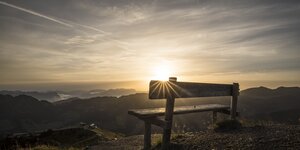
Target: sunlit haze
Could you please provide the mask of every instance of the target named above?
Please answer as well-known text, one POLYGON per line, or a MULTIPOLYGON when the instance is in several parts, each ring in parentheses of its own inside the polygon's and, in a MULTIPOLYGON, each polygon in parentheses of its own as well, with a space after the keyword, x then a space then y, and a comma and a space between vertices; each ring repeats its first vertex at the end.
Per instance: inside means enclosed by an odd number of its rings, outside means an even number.
POLYGON ((142 91, 147 91, 149 80, 167 80, 169 76, 175 76, 180 81, 187 81, 228 83, 239 82, 242 89, 255 86, 265 86, 273 88, 280 86, 300 86, 300 52, 299 48, 300 38, 300 1, 262 1, 258 0, 250 1, 213 1, 191 0, 186 1, 172 0, 161 1, 153 0, 127 0, 113 1, 109 0, 83 1, 78 0, 72 1, 51 0, 47 1, 31 0, 22 1, 18 0, 0 1, 0 89, 45 90, 61 89, 132 88, 142 91))
POLYGON ((169 79, 170 76, 171 78, 172 74, 173 76, 175 71, 173 69, 172 65, 168 63, 164 62, 160 62, 159 64, 155 65, 154 64, 154 68, 153 70, 154 76, 152 77, 151 78, 155 80, 161 80, 165 81, 169 79))

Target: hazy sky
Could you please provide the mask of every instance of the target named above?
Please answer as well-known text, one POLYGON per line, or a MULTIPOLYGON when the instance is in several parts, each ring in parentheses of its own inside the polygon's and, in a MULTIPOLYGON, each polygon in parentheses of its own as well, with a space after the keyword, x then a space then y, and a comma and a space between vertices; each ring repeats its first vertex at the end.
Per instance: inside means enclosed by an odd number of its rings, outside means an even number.
POLYGON ((273 87, 281 85, 290 86, 300 86, 300 1, 278 0, 221 0, 217 1, 209 0, 99 0, 92 1, 71 0, 12 0, 0 2, 0 88, 29 89, 33 87, 53 88, 66 87, 70 88, 84 84, 86 88, 108 87, 109 83, 113 83, 114 87, 127 87, 143 90, 147 89, 148 80, 157 78, 160 73, 168 75, 177 76, 178 80, 206 82, 222 82, 226 83, 239 82, 243 87, 263 85, 273 87))

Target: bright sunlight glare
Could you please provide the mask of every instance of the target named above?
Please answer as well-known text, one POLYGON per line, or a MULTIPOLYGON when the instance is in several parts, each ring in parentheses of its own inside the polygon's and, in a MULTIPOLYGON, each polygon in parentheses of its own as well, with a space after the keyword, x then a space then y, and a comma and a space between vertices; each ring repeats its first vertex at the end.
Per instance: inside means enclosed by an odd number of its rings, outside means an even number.
POLYGON ((166 63, 161 63, 163 64, 160 64, 154 68, 154 75, 153 79, 156 80, 160 80, 167 81, 169 77, 173 75, 173 70, 170 64, 166 63))

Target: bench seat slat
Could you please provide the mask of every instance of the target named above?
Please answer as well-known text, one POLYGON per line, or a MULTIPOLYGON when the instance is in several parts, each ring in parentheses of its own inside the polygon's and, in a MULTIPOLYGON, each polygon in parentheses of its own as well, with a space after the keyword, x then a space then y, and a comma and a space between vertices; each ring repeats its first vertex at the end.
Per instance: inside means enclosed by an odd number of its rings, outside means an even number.
MULTIPOLYGON (((198 105, 186 106, 182 106, 174 107, 174 111, 173 114, 182 114, 198 112, 220 110, 226 110, 230 109, 230 106, 226 105, 214 104, 208 104, 206 105, 198 105)), ((140 118, 145 118, 150 117, 161 116, 165 115, 165 108, 151 108, 149 109, 133 109, 128 111, 128 114, 133 115, 140 118)))

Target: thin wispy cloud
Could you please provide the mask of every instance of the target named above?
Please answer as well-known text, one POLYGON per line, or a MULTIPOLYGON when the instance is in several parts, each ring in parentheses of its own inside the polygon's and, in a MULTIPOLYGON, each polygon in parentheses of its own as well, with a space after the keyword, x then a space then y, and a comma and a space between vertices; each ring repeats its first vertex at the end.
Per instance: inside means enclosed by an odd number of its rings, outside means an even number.
POLYGON ((0 4, 3 5, 13 8, 17 9, 24 12, 37 16, 43 18, 57 23, 68 27, 73 27, 73 25, 69 24, 54 18, 50 17, 34 11, 27 9, 11 4, 1 1, 0 0, 0 4))
POLYGON ((63 20, 65 20, 63 21, 70 23, 68 24, 72 24, 72 27, 78 26, 86 29, 98 32, 104 34, 108 35, 111 34, 111 33, 104 31, 94 27, 82 24, 76 23, 72 21, 64 19, 60 19, 63 20))
MULTIPOLYGON (((6 2, 0 1, 0 4, 6 6, 22 11, 30 14, 36 16, 43 18, 48 20, 59 24, 64 26, 72 28, 76 30, 82 30, 79 28, 83 28, 88 30, 95 31, 99 33, 103 34, 107 36, 105 39, 109 40, 118 44, 123 45, 122 48, 125 44, 126 46, 129 45, 125 42, 108 36, 112 34, 110 33, 97 28, 90 26, 82 24, 76 23, 72 21, 64 19, 58 19, 42 14, 38 12, 21 7, 11 4, 10 4, 6 2)), ((124 49, 128 49, 126 48, 124 47, 124 49)))
POLYGON ((105 34, 109 34, 109 33, 102 30, 98 29, 97 28, 86 25, 76 23, 69 20, 61 19, 61 20, 57 19, 54 18, 37 12, 35 11, 34 11, 24 8, 11 4, 10 4, 6 2, 0 1, 0 4, 3 5, 13 8, 14 8, 21 11, 37 16, 59 24, 64 25, 64 26, 74 28, 75 26, 73 25, 75 25, 91 30, 101 33, 105 34), (71 22, 72 23, 67 23, 67 22, 71 22), (66 20, 64 21, 60 21, 62 20, 66 20))

